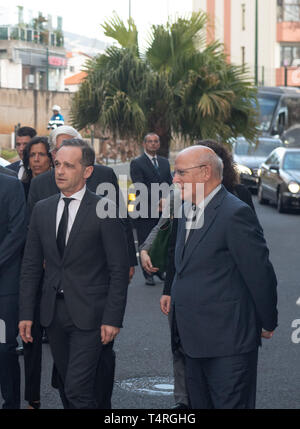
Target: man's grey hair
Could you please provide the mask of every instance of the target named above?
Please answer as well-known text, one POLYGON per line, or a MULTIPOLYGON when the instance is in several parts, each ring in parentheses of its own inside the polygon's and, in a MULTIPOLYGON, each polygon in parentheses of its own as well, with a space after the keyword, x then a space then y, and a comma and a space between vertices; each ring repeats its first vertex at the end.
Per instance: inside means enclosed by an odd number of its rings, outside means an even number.
POLYGON ((224 165, 222 160, 216 153, 212 151, 212 153, 207 153, 201 157, 201 161, 202 163, 211 165, 212 169, 212 174, 214 178, 219 180, 222 181, 223 179, 223 175, 224 165))
POLYGON ((70 126, 64 125, 65 126, 61 126, 53 130, 52 131, 49 136, 49 138, 50 152, 54 150, 56 145, 56 140, 59 135, 64 134, 69 135, 75 138, 81 139, 82 138, 80 134, 77 130, 70 126))

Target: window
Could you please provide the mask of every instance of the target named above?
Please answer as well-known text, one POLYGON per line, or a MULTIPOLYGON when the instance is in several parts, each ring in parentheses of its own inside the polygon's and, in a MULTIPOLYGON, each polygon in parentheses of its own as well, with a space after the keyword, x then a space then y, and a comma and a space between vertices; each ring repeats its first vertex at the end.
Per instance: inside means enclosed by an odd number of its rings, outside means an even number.
POLYGON ((242 56, 241 60, 243 61, 241 61, 243 69, 244 72, 245 70, 245 48, 243 45, 241 48, 241 58, 242 56))
POLYGON ((246 5, 244 4, 241 5, 242 9, 242 31, 245 31, 246 29, 246 5))
POLYGON ((278 21, 293 22, 297 21, 296 22, 300 21, 300 0, 277 0, 278 10, 278 21))
POLYGON ((295 44, 293 45, 287 45, 281 46, 281 67, 286 66, 300 66, 300 44, 295 44))

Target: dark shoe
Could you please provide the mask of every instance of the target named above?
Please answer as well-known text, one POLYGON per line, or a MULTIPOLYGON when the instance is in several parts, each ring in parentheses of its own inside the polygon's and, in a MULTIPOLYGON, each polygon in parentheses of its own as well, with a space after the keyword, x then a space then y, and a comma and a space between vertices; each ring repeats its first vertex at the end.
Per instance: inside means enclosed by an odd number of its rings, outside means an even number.
POLYGON ((175 406, 174 406, 170 409, 189 409, 189 408, 186 404, 180 403, 176 403, 175 406))
POLYGON ((21 345, 17 347, 16 346, 16 351, 18 356, 22 355, 24 354, 24 350, 22 345, 21 345))
POLYGON ((155 275, 163 282, 165 281, 166 277, 165 273, 157 272, 155 275))
POLYGON ((155 282, 153 276, 150 276, 146 277, 146 285, 151 286, 155 286, 156 283, 155 282))
POLYGON ((41 405, 40 401, 29 401, 28 409, 40 409, 41 405))

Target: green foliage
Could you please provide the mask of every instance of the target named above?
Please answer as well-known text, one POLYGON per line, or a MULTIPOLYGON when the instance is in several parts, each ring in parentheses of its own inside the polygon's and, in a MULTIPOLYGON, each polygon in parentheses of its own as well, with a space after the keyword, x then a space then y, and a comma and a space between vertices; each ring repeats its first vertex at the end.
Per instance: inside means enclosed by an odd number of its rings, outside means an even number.
POLYGON ((121 137, 132 137, 138 139, 151 130, 160 135, 162 143, 162 153, 167 155, 172 133, 180 135, 189 140, 211 138, 226 142, 231 138, 241 134, 250 140, 256 137, 256 116, 253 105, 256 95, 256 91, 242 68, 227 63, 222 44, 215 42, 206 46, 206 15, 200 12, 192 14, 190 18, 179 18, 174 22, 169 22, 165 25, 152 26, 147 48, 144 54, 140 54, 138 43, 138 33, 133 20, 129 20, 126 26, 116 14, 103 25, 106 35, 113 38, 118 44, 108 48, 104 54, 86 63, 87 77, 73 99, 71 116, 74 126, 80 129, 95 123, 121 137))

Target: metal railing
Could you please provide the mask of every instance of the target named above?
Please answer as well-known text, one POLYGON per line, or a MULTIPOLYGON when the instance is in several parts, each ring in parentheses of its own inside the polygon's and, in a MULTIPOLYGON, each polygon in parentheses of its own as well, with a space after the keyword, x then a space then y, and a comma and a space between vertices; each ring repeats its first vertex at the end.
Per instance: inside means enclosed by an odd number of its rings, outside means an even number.
POLYGON ((63 34, 59 31, 37 30, 33 28, 25 28, 18 26, 12 26, 8 25, 4 26, 2 25, 0 28, 0 40, 17 40, 39 44, 51 46, 56 47, 64 47, 64 39, 63 34))

